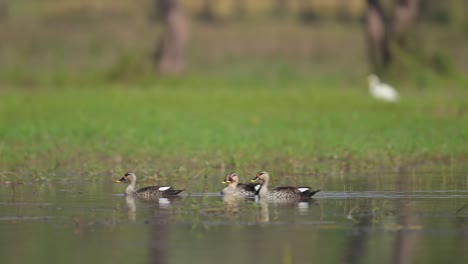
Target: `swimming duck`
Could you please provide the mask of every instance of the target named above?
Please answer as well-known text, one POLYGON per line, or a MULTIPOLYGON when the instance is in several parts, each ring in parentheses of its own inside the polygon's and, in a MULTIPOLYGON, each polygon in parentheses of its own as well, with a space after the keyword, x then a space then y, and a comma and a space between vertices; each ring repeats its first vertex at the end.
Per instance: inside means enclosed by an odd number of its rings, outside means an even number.
POLYGON ((136 176, 133 172, 128 172, 121 178, 115 182, 123 182, 130 181, 129 185, 125 191, 125 195, 149 199, 162 197, 169 196, 174 196, 178 194, 184 190, 176 190, 169 186, 150 186, 135 190, 136 180, 136 176))
POLYGON ((221 193, 221 194, 226 195, 231 195, 247 197, 250 196, 254 196, 259 192, 257 191, 261 188, 261 184, 255 183, 257 184, 251 184, 253 183, 247 184, 239 183, 239 178, 237 174, 238 173, 233 172, 227 175, 226 174, 225 180, 221 183, 228 184, 226 188, 225 187, 221 193))
POLYGON ((314 190, 309 187, 303 186, 283 186, 274 188, 272 191, 268 191, 269 175, 266 171, 261 171, 256 174, 255 178, 250 181, 252 182, 256 182, 260 179, 263 183, 258 193, 259 199, 264 199, 270 201, 298 201, 312 197, 315 194, 321 190, 314 190))

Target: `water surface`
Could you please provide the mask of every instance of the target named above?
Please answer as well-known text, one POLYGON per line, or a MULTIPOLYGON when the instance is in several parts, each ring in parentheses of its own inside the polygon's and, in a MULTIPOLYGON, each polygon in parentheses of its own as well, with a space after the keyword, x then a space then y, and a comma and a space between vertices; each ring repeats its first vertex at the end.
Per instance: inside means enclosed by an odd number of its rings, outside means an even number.
POLYGON ((323 183, 321 192, 308 202, 288 204, 268 204, 253 199, 234 201, 221 197, 216 190, 223 187, 217 185, 185 191, 179 198, 149 202, 122 196, 124 185, 114 184, 108 180, 35 183, 26 182, 20 185, 5 183, 0 185, 0 252, 3 263, 235 263, 439 263, 468 263, 468 196, 466 174, 456 173, 447 178, 436 173, 419 175, 391 174, 381 178, 372 175, 337 178, 323 183), (205 189, 211 192, 196 192, 205 189))

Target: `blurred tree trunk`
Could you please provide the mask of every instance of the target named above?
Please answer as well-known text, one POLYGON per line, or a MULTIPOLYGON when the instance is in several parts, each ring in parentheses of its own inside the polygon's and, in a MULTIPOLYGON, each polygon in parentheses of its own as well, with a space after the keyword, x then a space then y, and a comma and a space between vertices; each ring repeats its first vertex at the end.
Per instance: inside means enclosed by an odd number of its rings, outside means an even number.
POLYGON ((275 0, 274 3, 274 13, 278 15, 283 15, 287 14, 288 10, 288 0, 275 0))
POLYGON ((216 19, 215 10, 214 12, 213 4, 213 0, 204 0, 202 3, 201 9, 198 13, 198 16, 197 16, 201 21, 208 22, 214 22, 216 19))
POLYGON ((378 71, 382 69, 387 67, 389 60, 389 53, 388 49, 386 31, 383 11, 379 0, 367 0, 367 12, 366 16, 367 24, 367 36, 369 56, 373 67, 378 71))
POLYGON ((418 0, 397 0, 396 7, 395 7, 392 21, 389 34, 392 41, 396 41, 397 44, 403 47, 405 46, 405 42, 407 34, 406 34, 411 25, 415 22, 418 12, 418 0))
POLYGON ((302 0, 298 3, 299 9, 299 13, 298 11, 299 18, 302 22, 307 23, 312 23, 317 22, 320 18, 319 14, 315 8, 310 0, 302 0))
POLYGON ((351 4, 349 0, 341 0, 338 2, 337 13, 337 19, 338 21, 347 23, 351 21, 352 20, 351 9, 351 4))
POLYGON ((247 15, 246 1, 244 0, 234 0, 234 13, 236 17, 240 18, 245 17, 246 13, 247 15))
POLYGON ((188 27, 186 18, 182 10, 181 1, 179 0, 156 0, 160 11, 164 29, 163 35, 155 54, 155 63, 157 64, 159 72, 165 74, 174 74, 181 73, 186 69, 185 54, 185 49, 187 41, 188 31, 188 27))
POLYGON ((395 0, 395 6, 389 27, 386 27, 385 23, 385 19, 382 7, 379 0, 367 0, 367 12, 366 16, 367 24, 367 32, 368 46, 371 62, 375 70, 380 71, 386 69, 390 65, 392 57, 389 46, 392 42, 403 49, 407 48, 406 41, 409 29, 415 21, 418 14, 419 2, 418 0, 395 0))
POLYGON ((7 19, 8 15, 8 9, 7 0, 0 0, 0 21, 5 20, 7 19))

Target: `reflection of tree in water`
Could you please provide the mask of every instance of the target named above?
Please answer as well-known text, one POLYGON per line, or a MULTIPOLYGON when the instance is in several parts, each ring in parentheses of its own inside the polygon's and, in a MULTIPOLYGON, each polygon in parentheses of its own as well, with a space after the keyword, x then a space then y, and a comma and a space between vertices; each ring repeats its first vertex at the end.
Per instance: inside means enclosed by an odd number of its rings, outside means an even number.
POLYGON ((454 220, 454 230, 457 230, 457 232, 464 232, 464 234, 456 236, 456 237, 453 244, 454 246, 455 252, 454 252, 456 256, 464 256, 468 257, 467 248, 468 250, 468 235, 466 235, 466 231, 468 228, 468 204, 465 204, 465 205, 461 207, 457 210, 455 219, 454 220))
POLYGON ((167 214, 159 210, 155 217, 155 221, 152 223, 148 243, 149 256, 148 263, 156 263, 161 264, 168 263, 168 254, 169 248, 168 246, 170 238, 170 228, 167 217, 167 214))
MULTIPOLYGON (((168 257, 169 251, 168 243, 170 235, 170 228, 168 219, 169 209, 171 202, 179 198, 175 197, 173 198, 163 198, 147 200, 143 199, 137 199, 139 203, 141 202, 153 205, 156 211, 154 218, 149 221, 151 223, 149 231, 148 248, 149 253, 148 258, 148 263, 156 263, 163 264, 168 262, 168 257)), ((128 218, 131 222, 136 221, 136 216, 137 206, 135 197, 130 196, 125 197, 128 214, 128 218)))
POLYGON ((372 208, 368 204, 356 209, 354 214, 348 214, 348 219, 352 219, 355 223, 353 228, 346 241, 344 254, 342 259, 342 263, 361 263, 361 259, 365 254, 367 242, 369 238, 369 233, 368 229, 371 228, 372 224, 373 217, 372 208))
MULTIPOLYGON (((402 228, 396 233, 396 237, 394 242, 393 263, 412 263, 412 259, 415 251, 415 246, 419 238, 419 233, 411 230, 413 226, 417 226, 420 221, 419 217, 415 212, 416 207, 415 202, 410 200, 398 199, 396 202, 396 209, 398 212, 397 224, 402 228)), ((398 186, 397 190, 401 192, 408 192, 412 190, 412 186, 408 178, 404 174, 400 174, 398 186)))
MULTIPOLYGON (((354 221, 354 227, 346 240, 344 254, 342 258, 342 263, 360 263, 367 252, 370 232, 375 224, 380 224, 385 231, 394 232, 394 239, 391 254, 393 258, 392 263, 411 263, 419 237, 419 233, 414 231, 420 229, 420 220, 418 216, 415 212, 416 208, 415 202, 407 199, 397 199, 394 201, 393 208, 389 210, 388 205, 393 201, 387 200, 381 202, 371 198, 359 201, 357 205, 348 213, 347 218, 354 221), (396 214, 396 218, 390 217, 388 217, 396 214)), ((396 187, 396 191, 401 192, 410 192, 412 187, 407 177, 402 173, 396 187)))
MULTIPOLYGON (((172 202, 181 199, 177 196, 172 197, 163 197, 156 199, 138 199, 138 201, 147 204, 151 204, 155 210, 154 217, 149 221, 151 225, 150 226, 148 244, 148 248, 149 252, 148 257, 148 263, 156 263, 161 264, 168 263, 169 248, 168 243, 170 235, 169 215, 172 213, 169 210, 172 202)), ((135 215, 136 209, 135 198, 126 196, 126 199, 129 216, 129 220, 135 221, 136 217, 135 215)))

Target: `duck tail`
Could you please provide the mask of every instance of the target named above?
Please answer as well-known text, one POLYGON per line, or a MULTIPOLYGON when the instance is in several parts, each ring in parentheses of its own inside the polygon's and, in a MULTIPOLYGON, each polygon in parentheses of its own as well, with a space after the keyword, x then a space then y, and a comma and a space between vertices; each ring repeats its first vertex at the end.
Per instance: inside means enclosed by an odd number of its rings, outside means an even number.
POLYGON ((171 190, 167 190, 165 193, 165 195, 177 195, 183 191, 185 190, 181 189, 183 190, 179 190, 169 189, 171 190))
POLYGON ((321 191, 322 190, 309 190, 309 192, 308 190, 306 194, 304 194, 308 197, 311 197, 317 193, 321 191))

